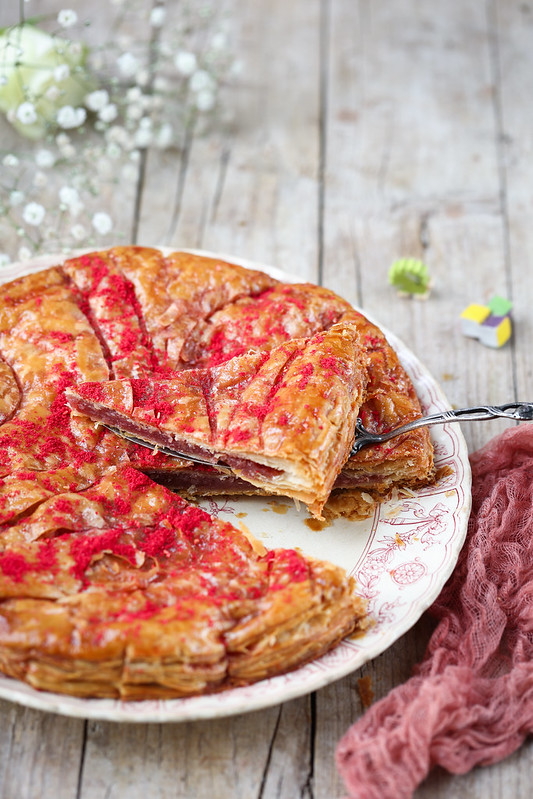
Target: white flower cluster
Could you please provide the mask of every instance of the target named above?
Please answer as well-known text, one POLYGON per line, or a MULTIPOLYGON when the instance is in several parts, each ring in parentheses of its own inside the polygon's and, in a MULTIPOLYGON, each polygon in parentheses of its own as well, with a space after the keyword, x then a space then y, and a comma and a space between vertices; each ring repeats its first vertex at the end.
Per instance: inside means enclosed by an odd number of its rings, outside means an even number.
POLYGON ((10 152, 2 158, 1 163, 6 188, 0 210, 0 230, 3 223, 12 229, 19 244, 11 254, 0 252, 0 267, 14 260, 25 260, 41 249, 68 249, 73 246, 96 243, 97 238, 108 236, 114 229, 113 220, 109 212, 88 207, 87 197, 95 194, 94 185, 87 177, 89 164, 79 163, 79 154, 72 146, 70 137, 63 133, 56 137, 56 152, 48 148, 41 147, 25 160, 10 152), (66 178, 71 182, 61 182, 66 178))
POLYGON ((0 111, 23 138, 35 142, 32 149, 13 148, 0 153, 0 235, 4 227, 11 234, 1 239, 19 242, 11 253, 0 253, 0 266, 14 259, 23 259, 39 251, 97 243, 100 237, 121 235, 113 221, 114 211, 107 186, 137 179, 142 150, 151 147, 163 149, 181 144, 187 126, 213 115, 219 102, 220 85, 231 75, 235 65, 223 30, 215 28, 214 10, 196 0, 180 3, 171 15, 163 0, 148 4, 141 0, 110 0, 127 30, 142 31, 141 42, 115 26, 113 40, 92 48, 75 36, 91 25, 74 10, 63 8, 50 21, 40 21, 38 25, 25 22, 0 31, 0 111), (105 211, 100 199, 106 193, 105 211))

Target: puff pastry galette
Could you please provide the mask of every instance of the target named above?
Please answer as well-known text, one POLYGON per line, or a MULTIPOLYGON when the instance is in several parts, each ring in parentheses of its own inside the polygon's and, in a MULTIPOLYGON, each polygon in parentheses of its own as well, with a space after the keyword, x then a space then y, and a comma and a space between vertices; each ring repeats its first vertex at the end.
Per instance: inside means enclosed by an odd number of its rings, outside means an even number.
POLYGON ((387 495, 394 487, 422 485, 433 478, 432 448, 425 428, 348 458, 351 433, 358 413, 372 430, 390 428, 421 414, 414 388, 381 331, 332 292, 309 284, 284 284, 261 272, 185 252, 165 256, 156 249, 124 247, 78 257, 0 287, 0 669, 39 688, 87 696, 166 697, 214 691, 285 671, 317 656, 363 624, 364 610, 342 570, 287 549, 266 553, 244 533, 207 515, 162 485, 191 497, 220 493, 281 492, 304 500, 315 514, 368 514, 375 499, 387 495), (173 458, 124 441, 86 416, 96 409, 157 433, 206 451, 232 466, 228 473, 173 458))
POLYGON ((0 668, 7 674, 26 681, 36 688, 77 695, 129 699, 177 697, 214 691, 263 679, 301 664, 325 652, 364 622, 364 607, 342 569, 286 549, 267 551, 245 533, 189 504, 129 466, 111 468, 106 476, 85 491, 61 493, 51 498, 4 532, 0 554, 0 668))
POLYGON ((319 515, 344 464, 348 458, 357 418, 367 383, 367 359, 357 326, 349 323, 340 323, 307 339, 293 339, 268 351, 254 351, 234 357, 215 367, 184 370, 173 379, 157 380, 146 378, 84 383, 66 392, 67 401, 78 412, 156 445, 229 466, 235 476, 270 493, 288 496, 306 503, 313 515, 319 515))

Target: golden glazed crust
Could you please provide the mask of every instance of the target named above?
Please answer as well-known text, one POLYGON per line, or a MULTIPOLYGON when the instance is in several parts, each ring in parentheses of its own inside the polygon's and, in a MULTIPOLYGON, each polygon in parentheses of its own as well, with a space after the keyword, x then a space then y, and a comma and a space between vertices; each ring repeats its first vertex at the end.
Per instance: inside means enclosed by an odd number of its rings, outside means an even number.
MULTIPOLYGON (((332 395, 318 397, 316 414, 327 417, 333 407, 353 413, 361 398, 362 361, 371 359, 361 411, 378 428, 419 415, 420 408, 411 384, 380 331, 331 291, 310 285, 285 285, 263 273, 181 252, 165 257, 154 249, 126 247, 90 254, 0 287, 0 669, 43 689, 85 696, 164 697, 219 690, 291 669, 325 651, 362 623, 364 611, 349 579, 337 568, 290 551, 259 553, 244 533, 215 520, 149 480, 142 471, 187 489, 190 494, 264 489, 206 468, 200 468, 130 445, 69 409, 65 393, 81 384, 121 380, 191 380, 193 371, 232 373, 232 363, 255 364, 254 380, 264 365, 317 336, 333 342, 339 330, 349 331, 354 348, 351 377, 332 380, 332 395), (355 390, 350 406, 342 393, 349 385, 355 390)), ((344 464, 324 513, 339 495, 344 499, 365 495, 369 487, 383 493, 395 485, 431 480, 432 462, 428 431, 418 431, 389 447, 368 450, 344 464)), ((324 468, 325 494, 343 456, 347 423, 324 468)), ((252 422, 242 403, 234 412, 242 431, 252 422)), ((317 395, 325 388, 314 363, 317 395)), ((292 410, 303 420, 303 410, 293 401, 292 410)))
POLYGON ((314 515, 319 516, 337 477, 349 454, 355 425, 368 380, 366 355, 356 325, 339 322, 328 330, 305 339, 293 339, 269 351, 257 351, 234 357, 216 367, 186 370, 169 380, 142 379, 84 383, 66 391, 67 400, 74 409, 96 421, 117 427, 150 443, 229 465, 236 476, 267 492, 291 497, 305 503, 314 515))
POLYGON ((0 548, 0 667, 6 674, 26 681, 37 688, 75 695, 132 699, 182 696, 215 691, 261 679, 295 667, 322 654, 364 622, 364 603, 354 595, 352 583, 339 568, 306 557, 293 550, 262 550, 251 543, 250 536, 190 505, 130 467, 111 468, 105 477, 86 491, 57 494, 10 528, 0 548))

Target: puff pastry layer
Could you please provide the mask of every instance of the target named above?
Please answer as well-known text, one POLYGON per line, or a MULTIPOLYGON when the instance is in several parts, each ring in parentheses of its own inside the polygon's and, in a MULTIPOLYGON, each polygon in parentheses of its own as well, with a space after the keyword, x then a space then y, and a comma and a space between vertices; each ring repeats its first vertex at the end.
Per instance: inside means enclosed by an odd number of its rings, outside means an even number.
POLYGON ((119 697, 123 699, 167 698, 206 693, 263 679, 318 657, 364 623, 364 602, 355 596, 352 583, 339 568, 287 549, 267 551, 247 534, 189 504, 127 465, 113 468, 88 490, 55 495, 4 533, 0 558, 0 668, 9 675, 26 681, 36 688, 86 697, 119 697))
MULTIPOLYGON (((249 365, 250 385, 259 388, 261 368, 269 383, 284 352, 286 373, 315 391, 312 413, 329 421, 324 429, 329 436, 341 407, 351 419, 357 408, 370 427, 382 429, 417 416, 421 412, 413 387, 381 332, 334 293, 313 285, 285 285, 263 273, 181 252, 165 258, 158 250, 125 247, 79 257, 0 287, 0 669, 43 689, 88 696, 165 697, 217 690, 284 671, 317 656, 361 624, 364 611, 349 579, 337 568, 289 551, 263 553, 242 532, 221 524, 149 480, 147 474, 190 495, 271 490, 271 486, 201 468, 130 445, 69 408, 66 395, 82 384, 187 383, 199 375, 228 375, 237 364, 249 365), (309 347, 314 338, 332 346, 342 339, 344 349, 330 351, 319 371, 309 347), (303 353, 314 370, 298 374, 294 365, 303 353), (331 393, 324 392, 328 370, 331 393)), ((432 452, 426 429, 395 440, 394 445, 365 451, 343 464, 348 423, 343 420, 336 438, 316 438, 316 452, 329 441, 320 485, 308 502, 317 513, 340 468, 324 512, 351 511, 350 503, 369 492, 384 494, 396 485, 416 485, 432 479, 432 452)), ((256 422, 239 402, 227 406, 245 432, 256 422)), ((280 436, 281 409, 276 420, 284 456, 298 438, 296 428, 280 436)), ((292 412, 303 423, 300 394, 293 393, 292 412)), ((255 432, 264 442, 265 417, 255 432)))
POLYGON ((78 412, 95 420, 115 427, 153 444, 229 466, 235 476, 269 493, 288 496, 305 503, 314 515, 319 516, 344 463, 348 459, 355 425, 368 380, 367 357, 356 325, 339 323, 307 339, 293 339, 268 351, 253 351, 232 358, 218 366, 186 370, 169 380, 142 379, 84 383, 66 392, 67 402, 78 412))

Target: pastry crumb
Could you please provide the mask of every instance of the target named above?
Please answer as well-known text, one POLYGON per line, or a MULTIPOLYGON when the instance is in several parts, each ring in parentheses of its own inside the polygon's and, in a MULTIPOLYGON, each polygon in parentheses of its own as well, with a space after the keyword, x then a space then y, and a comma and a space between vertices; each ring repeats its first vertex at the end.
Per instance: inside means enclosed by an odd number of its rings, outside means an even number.
POLYGON ((373 702, 375 696, 372 687, 372 678, 368 675, 357 679, 357 687, 363 708, 366 709, 370 707, 373 702))

